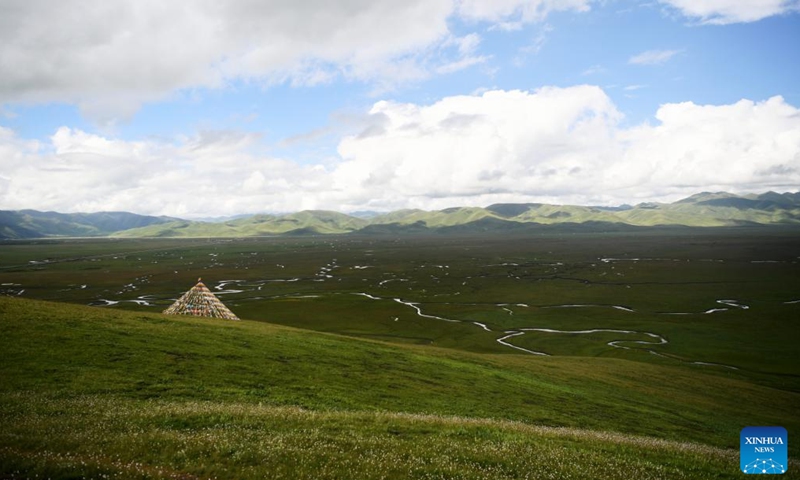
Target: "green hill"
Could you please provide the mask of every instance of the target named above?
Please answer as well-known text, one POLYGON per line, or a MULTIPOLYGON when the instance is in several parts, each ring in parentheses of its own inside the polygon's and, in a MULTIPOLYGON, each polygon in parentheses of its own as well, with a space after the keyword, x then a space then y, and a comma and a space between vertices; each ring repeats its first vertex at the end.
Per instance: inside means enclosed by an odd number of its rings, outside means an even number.
MULTIPOLYGON (((626 478, 739 478, 737 446, 741 426, 778 424, 797 432, 799 395, 730 378, 685 369, 609 358, 537 357, 526 355, 485 355, 428 347, 388 344, 249 321, 235 322, 112 310, 0 297, 0 379, 0 473, 11 478, 113 478, 626 478)), ((795 460, 786 478, 800 478, 795 460)), ((799 449, 796 442, 788 447, 794 459, 799 449)))
POLYGON ((724 192, 709 193, 703 192, 671 204, 641 207, 619 213, 618 217, 627 222, 642 225, 669 224, 691 226, 726 226, 748 224, 797 224, 800 220, 800 203, 796 194, 789 193, 781 194, 770 192, 758 196, 742 197, 724 192))
POLYGON ((418 209, 404 209, 378 215, 371 218, 371 224, 409 224, 414 223, 417 221, 414 217, 421 216, 425 216, 428 212, 418 209))
POLYGON ((280 217, 280 222, 290 222, 294 228, 287 229, 286 231, 305 229, 324 234, 333 233, 345 233, 357 230, 367 225, 368 221, 337 212, 316 210, 312 211, 304 211, 280 217))
POLYGON ((34 210, 22 210, 20 211, 0 211, 0 239, 5 238, 13 239, 55 236, 68 236, 72 237, 87 236, 103 236, 119 231, 166 223, 175 220, 167 217, 144 216, 125 212, 109 212, 65 214, 54 212, 41 212, 34 210))
POLYGON ((281 216, 267 215, 258 215, 242 218, 221 223, 181 221, 118 232, 113 236, 122 237, 237 237, 286 234, 338 234, 352 232, 364 227, 369 223, 365 220, 333 211, 304 211, 281 216))
MULTIPOLYGON (((485 207, 455 207, 437 211, 411 210, 400 210, 365 219, 329 212, 304 212, 265 219, 257 216, 243 219, 225 225, 236 225, 237 229, 205 225, 197 231, 190 228, 174 229, 172 236, 241 236, 283 233, 340 233, 393 234, 431 232, 460 234, 474 232, 522 230, 535 229, 545 225, 571 231, 575 229, 618 229, 627 227, 678 226, 712 227, 746 225, 783 225, 800 223, 800 195, 790 193, 780 194, 771 192, 761 195, 742 197, 723 192, 707 193, 698 194, 671 204, 645 203, 632 207, 610 208, 530 203, 522 204, 496 204, 485 207)), ((123 232, 120 236, 162 236, 161 230, 151 227, 123 232)))
POLYGON ((502 225, 509 223, 562 224, 591 223, 616 223, 637 226, 673 225, 692 226, 727 226, 743 224, 800 224, 800 195, 791 193, 781 194, 770 192, 750 198, 720 192, 716 193, 701 193, 671 204, 644 203, 634 207, 612 208, 530 203, 522 204, 494 204, 485 208, 471 207, 452 208, 439 211, 404 210, 372 218, 369 225, 388 224, 410 225, 421 222, 433 229, 474 223, 485 220, 499 220, 493 224, 505 229, 502 225))
POLYGON ((437 211, 411 210, 402 210, 379 216, 370 220, 369 225, 376 225, 395 224, 404 225, 424 225, 428 228, 438 228, 464 224, 487 218, 498 218, 495 214, 489 210, 477 207, 455 207, 437 211))
POLYGON ((485 231, 493 227, 503 231, 519 229, 519 225, 563 225, 569 230, 576 224, 613 224, 650 227, 667 225, 712 227, 746 225, 777 225, 800 224, 800 193, 782 193, 769 192, 759 195, 739 196, 724 192, 703 192, 670 204, 644 203, 631 207, 595 207, 531 203, 517 204, 496 204, 485 207, 456 207, 435 211, 408 209, 364 217, 323 210, 312 210, 280 215, 253 215, 223 222, 190 221, 163 217, 148 217, 118 212, 90 214, 63 214, 28 211, 0 212, 0 238, 31 238, 53 236, 95 236, 110 235, 120 237, 237 237, 279 235, 367 233, 419 233, 423 231, 454 232, 485 231))

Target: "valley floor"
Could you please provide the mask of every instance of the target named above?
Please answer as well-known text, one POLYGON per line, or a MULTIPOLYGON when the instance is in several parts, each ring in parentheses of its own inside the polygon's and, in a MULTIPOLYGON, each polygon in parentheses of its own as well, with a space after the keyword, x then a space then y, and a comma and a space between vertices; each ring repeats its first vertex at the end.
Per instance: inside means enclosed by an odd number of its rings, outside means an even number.
MULTIPOLYGON (((796 359, 800 244, 792 231, 743 230, 641 235, 380 238, 358 237, 217 241, 49 241, 6 245, 0 252, 0 382, 0 478, 739 478, 739 430, 752 425, 783 425, 793 439, 800 430, 800 367, 796 359), (200 276, 240 318, 241 322, 160 315, 160 311, 200 276)), ((788 478, 800 478, 798 442, 789 442, 788 478)))

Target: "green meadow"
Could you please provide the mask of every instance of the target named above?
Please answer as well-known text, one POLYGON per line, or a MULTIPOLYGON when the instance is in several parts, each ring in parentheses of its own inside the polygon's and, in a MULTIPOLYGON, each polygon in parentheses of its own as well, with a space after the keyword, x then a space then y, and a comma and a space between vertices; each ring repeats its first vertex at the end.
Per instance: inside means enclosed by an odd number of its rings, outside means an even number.
MULTIPOLYGON (((739 227, 719 229, 657 228, 628 233, 578 232, 395 236, 365 235, 273 237, 238 239, 49 239, 3 243, 0 247, 0 454, 0 478, 737 478, 739 430, 750 425, 782 425, 793 439, 800 430, 800 364, 796 354, 800 331, 800 229, 739 227), (166 316, 159 314, 200 277, 243 321, 166 316)), ((789 441, 790 463, 786 478, 800 478, 799 443, 789 441)))

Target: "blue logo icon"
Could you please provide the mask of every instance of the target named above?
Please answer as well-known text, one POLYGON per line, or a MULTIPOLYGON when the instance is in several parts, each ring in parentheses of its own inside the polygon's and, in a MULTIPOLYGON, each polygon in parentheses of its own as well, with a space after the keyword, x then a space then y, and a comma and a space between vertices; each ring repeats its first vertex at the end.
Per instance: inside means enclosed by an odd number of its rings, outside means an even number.
POLYGON ((747 427, 741 430, 740 437, 740 469, 747 474, 784 474, 788 466, 788 450, 787 446, 788 438, 787 430, 782 427, 747 427))

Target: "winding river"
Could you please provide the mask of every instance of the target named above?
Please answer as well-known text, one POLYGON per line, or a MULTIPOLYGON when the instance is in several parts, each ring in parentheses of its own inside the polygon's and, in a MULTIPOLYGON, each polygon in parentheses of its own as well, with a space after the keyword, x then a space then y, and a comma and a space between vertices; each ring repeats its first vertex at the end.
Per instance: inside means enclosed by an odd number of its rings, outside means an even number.
MULTIPOLYGON (((636 335, 650 337, 644 340, 627 340, 623 338, 613 340, 606 343, 609 347, 627 350, 641 350, 654 355, 695 365, 718 367, 733 369, 738 367, 722 364, 698 361, 689 361, 656 351, 652 348, 669 343, 666 338, 656 333, 641 331, 606 328, 597 328, 582 330, 561 330, 532 326, 503 331, 495 341, 505 347, 538 356, 551 356, 546 352, 538 351, 515 345, 512 341, 527 334, 539 333, 573 335, 589 335, 599 333, 613 333, 621 336, 636 335)), ((213 287, 217 295, 235 294, 258 290, 272 282, 299 282, 302 278, 285 278, 254 281, 231 279, 218 281, 213 287)), ((413 309, 416 315, 423 318, 453 323, 469 323, 486 332, 494 332, 487 324, 474 321, 465 321, 437 316, 423 312, 421 303, 395 297, 383 297, 364 292, 352 293, 374 301, 392 301, 413 309)), ((749 306, 732 299, 721 299, 714 302, 719 306, 700 312, 660 312, 666 315, 697 315, 718 313, 734 309, 749 310, 749 306)), ((565 304, 563 305, 543 305, 535 307, 543 309, 570 308, 607 308, 632 313, 637 312, 629 306, 605 304, 565 304)), ((152 296, 142 295, 135 299, 117 300, 98 298, 89 305, 110 306, 123 302, 132 302, 144 306, 154 306, 152 296)), ((333 277, 332 272, 340 266, 334 260, 320 268, 312 280, 320 282, 333 277)), ((512 307, 529 308, 529 305, 521 303, 497 303, 496 306, 511 316, 515 315, 512 307)), ((408 282, 409 278, 394 278, 381 280, 377 287, 383 287, 390 282, 408 282)), ((623 260, 614 258, 604 258, 601 262, 608 263, 623 260)), ((319 295, 301 295, 293 298, 315 298, 319 295)), ((789 300, 782 304, 798 304, 800 300, 789 300)), ((136 289, 135 284, 128 284, 123 289, 136 289)), ((3 287, 20 287, 15 284, 2 284, 3 287)), ((365 269, 371 266, 356 266, 355 269, 365 269)), ((449 267, 434 265, 442 270, 449 267)), ((641 259, 624 259, 633 262, 641 259)), ((144 277, 135 281, 147 281, 144 277)), ((500 265, 514 266, 508 263, 500 265)))
MULTIPOLYGON (((618 333, 624 335, 644 335, 652 338, 652 341, 644 340, 626 340, 622 339, 609 341, 607 345, 616 348, 631 350, 630 346, 621 345, 624 343, 655 346, 667 344, 669 340, 656 333, 631 330, 601 328, 582 330, 562 330, 534 327, 525 327, 512 330, 504 331, 504 335, 496 339, 499 344, 514 349, 533 355, 544 356, 551 356, 547 353, 524 348, 509 342, 510 339, 524 335, 528 332, 535 332, 561 334, 577 334, 618 333)), ((486 324, 478 322, 465 322, 460 320, 441 317, 424 313, 419 306, 419 302, 412 302, 397 298, 392 298, 391 300, 414 309, 417 315, 421 317, 455 323, 470 323, 488 332, 493 332, 486 324)), ((716 363, 697 361, 686 361, 670 355, 666 355, 651 349, 636 349, 645 351, 651 354, 695 365, 719 367, 738 370, 735 366, 716 363)), ((568 305, 554 305, 541 308, 568 308, 607 307, 630 312, 635 312, 631 308, 613 305, 597 305, 572 304, 568 305)), ((741 309, 748 309, 748 306, 740 304, 734 300, 718 300, 717 303, 741 309)), ((362 292, 354 294, 374 300, 390 300, 387 298, 381 297, 362 292)), ((498 304, 498 306, 512 313, 509 309, 505 307, 509 304, 498 304)), ((529 306, 524 304, 517 304, 517 306, 529 306)))

